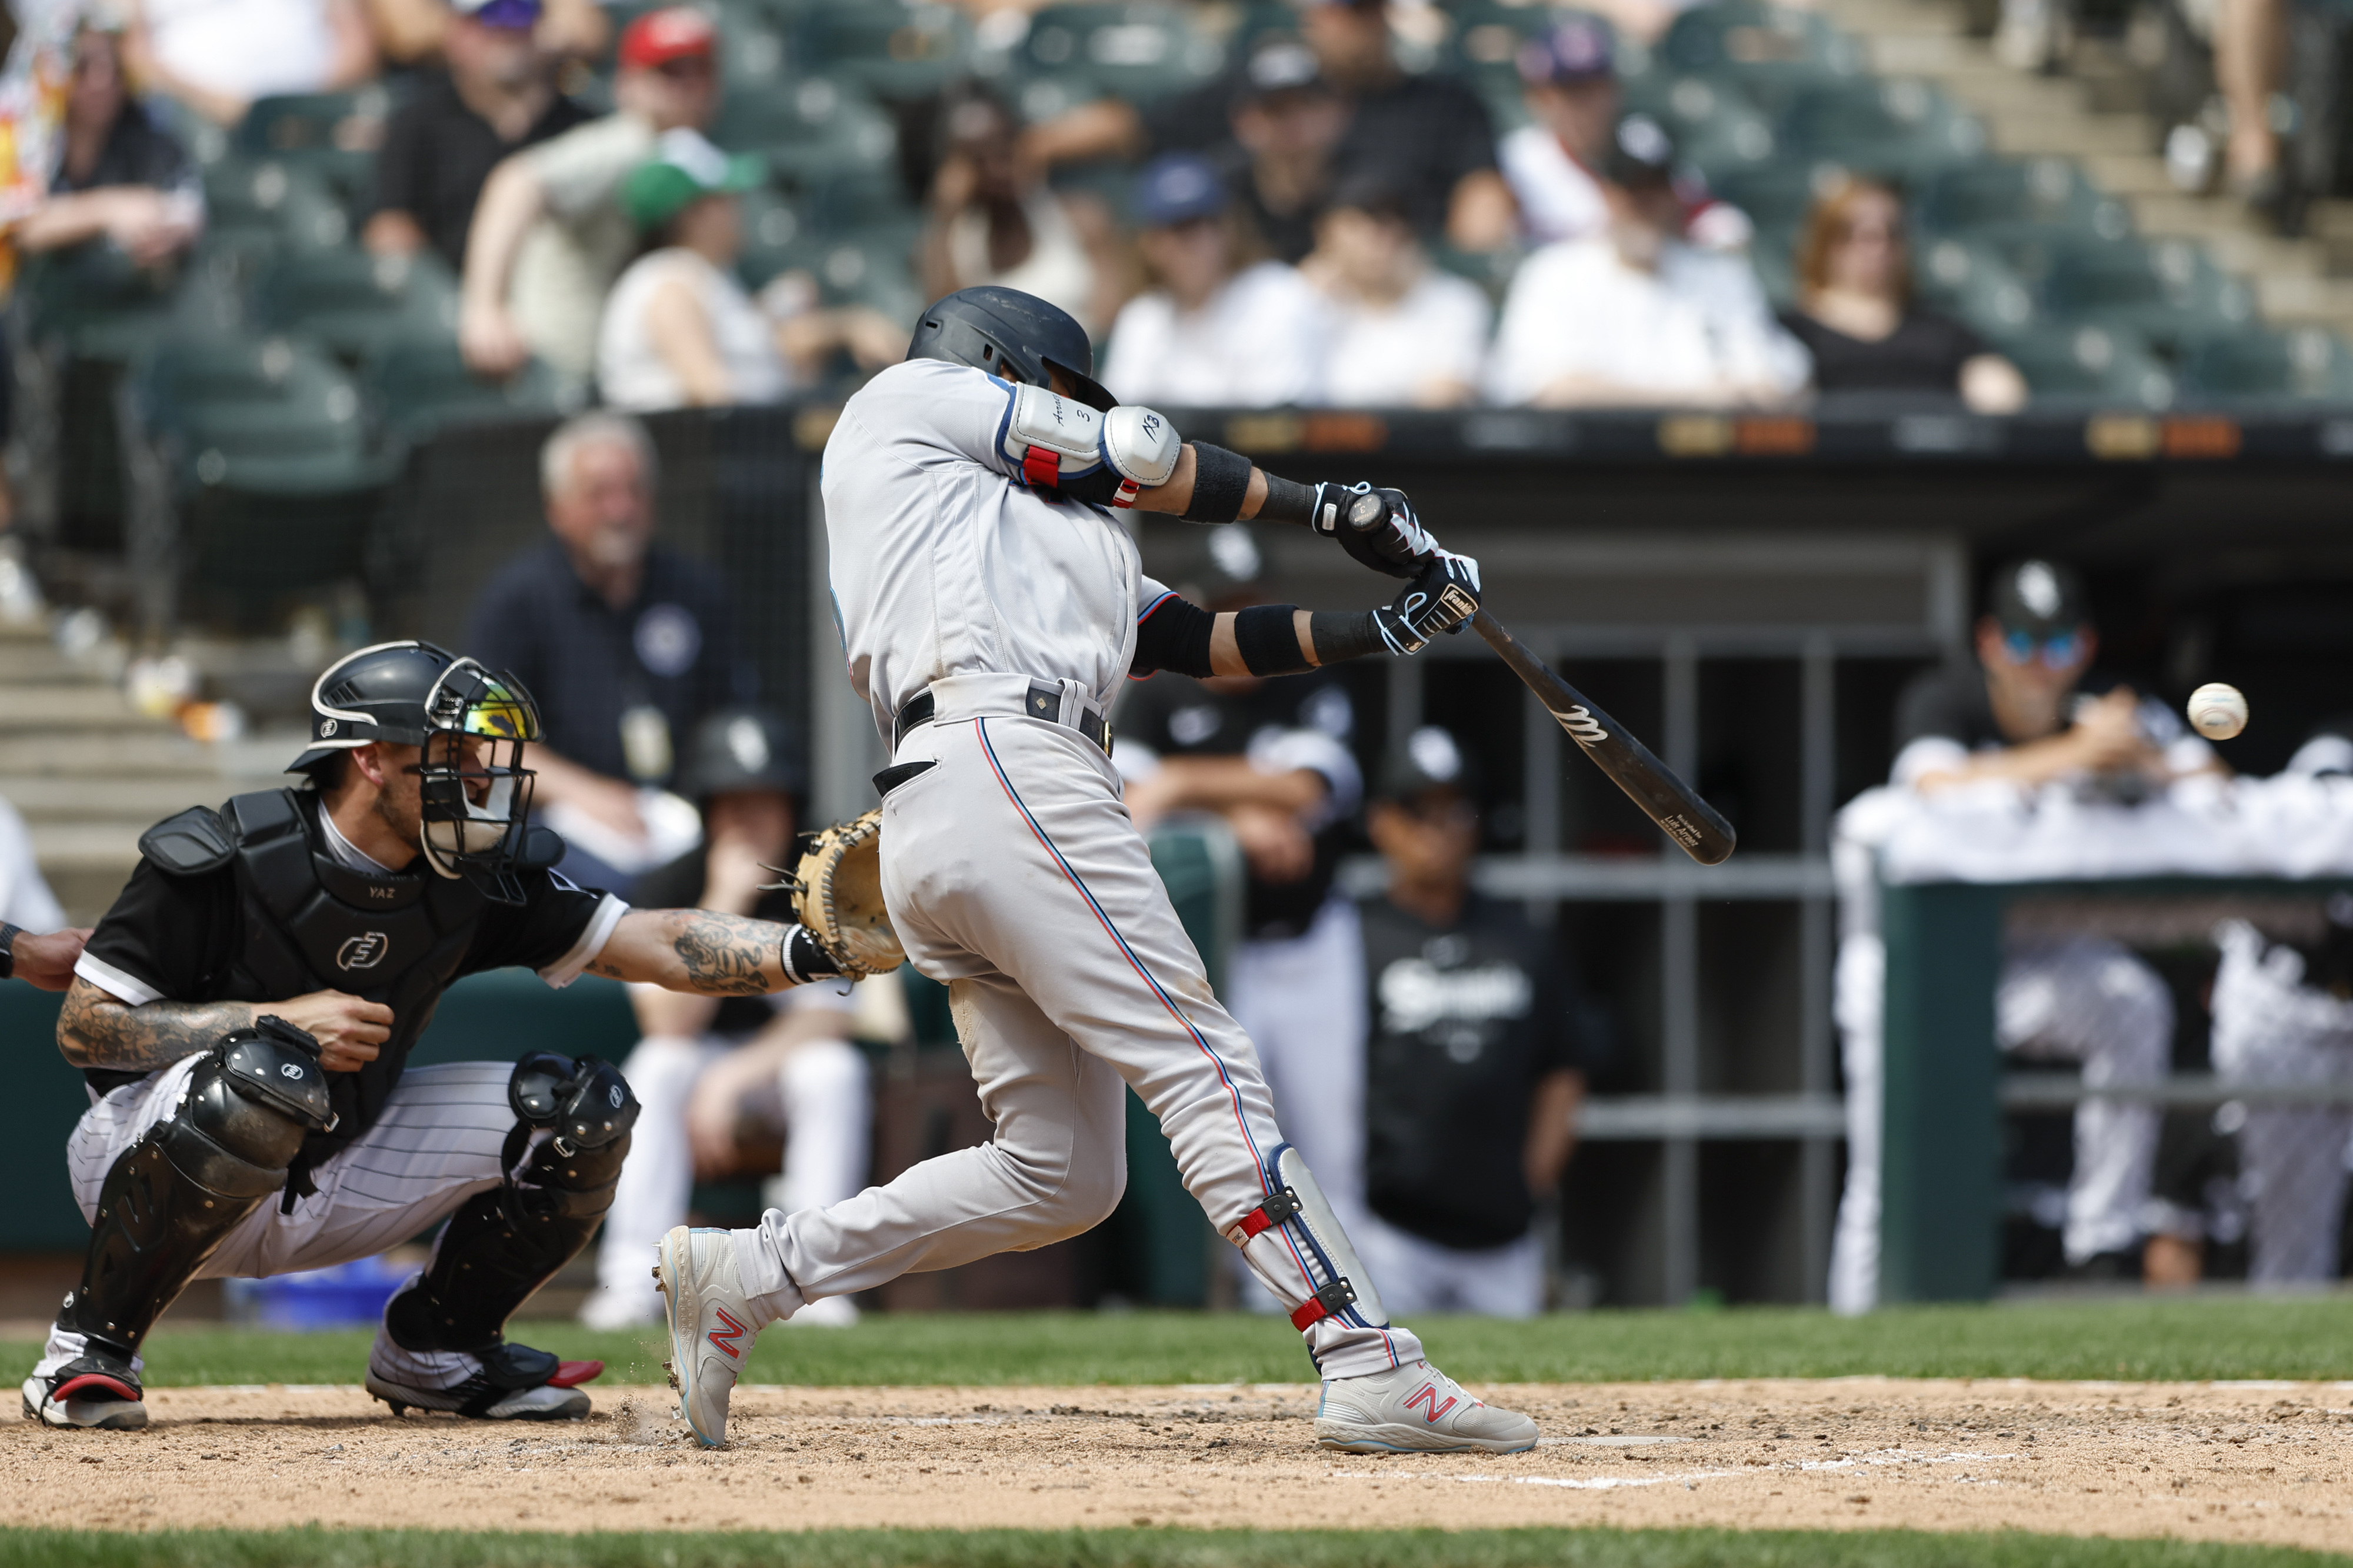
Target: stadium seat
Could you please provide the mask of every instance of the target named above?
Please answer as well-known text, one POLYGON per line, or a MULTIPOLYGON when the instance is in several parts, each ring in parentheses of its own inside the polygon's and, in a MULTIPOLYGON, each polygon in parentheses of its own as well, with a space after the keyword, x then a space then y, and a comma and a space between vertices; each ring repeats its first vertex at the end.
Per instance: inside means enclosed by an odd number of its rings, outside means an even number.
POLYGON ((1793 89, 1778 118, 1778 133, 1786 155, 1831 163, 1860 172, 1915 183, 1983 155, 1986 144, 1984 129, 1976 120, 1957 111, 1936 89, 1918 80, 1863 79, 1815 83, 1793 89))
POLYGON ((437 255, 384 256, 348 248, 281 257, 259 276, 253 288, 254 315, 261 328, 314 338, 347 363, 355 364, 397 342, 454 340, 458 310, 456 282, 437 255))
POLYGON ((2201 402, 2265 405, 2306 404, 2353 405, 2353 354, 2342 340, 2323 329, 2310 328, 2275 332, 2244 328, 2202 339, 2189 345, 2182 359, 2181 389, 2185 398, 2201 402))
POLYGON ((970 53, 970 29, 962 14, 948 5, 916 0, 839 0, 807 10, 796 26, 791 42, 800 72, 823 76, 893 99, 913 99, 937 91, 965 68, 970 53))
POLYGON ((353 232, 348 217, 319 173, 276 159, 227 159, 207 169, 204 175, 207 209, 204 252, 226 257, 237 273, 244 276, 281 251, 316 250, 342 246, 353 232))
POLYGON ((814 79, 767 92, 734 92, 725 100, 712 139, 732 151, 756 153, 765 161, 771 178, 788 184, 800 184, 842 175, 870 176, 896 182, 897 128, 892 117, 857 90, 845 91, 831 79, 814 79))
POLYGON ((2036 320, 2035 294, 1995 249, 1954 239, 1915 240, 1914 249, 1914 287, 1923 301, 1958 318, 1985 337, 2007 339, 2028 329, 2036 320))
POLYGON ((2027 278, 2039 280, 2042 308, 2052 317, 2130 329, 2165 348, 2244 327, 2253 322, 2253 301, 2243 285, 2222 276, 2194 244, 2177 240, 2147 246, 2136 240, 2072 239, 2003 247, 2005 253, 2027 278))
POLYGON ((1624 94, 1626 108, 1651 113, 1674 132, 1682 158, 1701 169, 1713 184, 1737 173, 1771 166, 1778 144, 1771 124, 1734 76, 1654 72, 1627 83, 1624 94))
POLYGON ((349 207, 364 200, 395 98, 382 83, 343 92, 269 96, 256 100, 230 138, 230 153, 250 160, 275 160, 319 174, 349 207))
POLYGON ((1023 69, 1051 75, 1076 71, 1092 81, 1107 96, 1140 102, 1182 89, 1217 74, 1226 63, 1224 46, 1190 27, 1183 12, 1158 0, 1136 0, 1127 5, 1076 5, 1050 6, 1036 14, 1016 56, 1023 69))
POLYGON ((2081 326, 2072 330, 1989 338, 1992 346, 2016 364, 2030 384, 2032 405, 2044 410, 2107 406, 2160 410, 2171 405, 2177 394, 2174 380, 2140 341, 2129 333, 2097 326, 2081 326))
POLYGON ((453 339, 421 339, 390 343, 362 365, 361 379, 368 402, 384 428, 401 442, 413 444, 448 426, 501 419, 546 417, 562 412, 565 402, 557 378, 544 363, 534 359, 515 375, 501 380, 481 378, 470 369, 453 339))
POLYGON ((1817 13, 1748 0, 1731 0, 1683 11, 1660 42, 1656 57, 1667 68, 1694 74, 1733 76, 1766 108, 1776 109, 1789 91, 1829 79, 1861 78, 1867 65, 1862 48, 1853 39, 1839 33, 1817 13))
POLYGON ((1983 160, 1947 169, 1929 181, 1914 205, 1914 219, 1928 233, 2002 242, 2046 239, 2074 234, 2107 240, 2124 239, 2130 234, 2130 217, 2121 204, 2103 195, 2073 162, 2057 158, 2040 158, 2022 163, 1983 160))

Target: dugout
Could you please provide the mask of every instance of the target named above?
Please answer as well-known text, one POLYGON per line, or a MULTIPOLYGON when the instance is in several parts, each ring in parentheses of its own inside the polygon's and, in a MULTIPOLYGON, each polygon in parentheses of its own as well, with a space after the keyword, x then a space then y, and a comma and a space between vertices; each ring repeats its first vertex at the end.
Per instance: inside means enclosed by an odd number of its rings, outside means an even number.
MULTIPOLYGON (((1564 1204, 1564 1253, 1599 1300, 1819 1300, 1842 1131, 1828 998, 1833 909, 1825 834, 1834 807, 1885 773, 1894 694, 1920 664, 1960 645, 1982 571, 2027 549, 2073 561, 2088 574, 2106 644, 2103 665, 2173 700, 2209 678, 2247 689, 2257 721, 2225 754, 2245 771, 2275 769, 2314 721, 2353 706, 2339 688, 2353 638, 2353 548, 2345 538, 2353 417, 2050 413, 2000 420, 1885 408, 1801 417, 1674 414, 1176 412, 1177 424, 1301 479, 1376 477, 1410 490, 1440 536, 1482 559, 1494 614, 1701 786, 1743 836, 1732 862, 1706 870, 1674 856, 1472 637, 1446 639, 1421 659, 1354 668, 1362 758, 1425 717, 1447 722, 1481 753, 1492 787, 1482 883, 1556 921, 1563 954, 1611 1018, 1617 1053, 1598 1081, 1564 1204)), ((742 596, 740 621, 769 697, 815 734, 817 813, 844 816, 869 805, 880 750, 868 714, 839 678, 816 509, 817 459, 835 411, 818 405, 658 416, 663 538, 722 565, 742 596)), ((540 531, 535 457, 547 420, 449 427, 407 451, 354 549, 374 635, 458 638, 479 584, 540 531)), ((1377 603, 1385 586, 1313 539, 1259 530, 1279 595, 1334 608, 1377 603)), ((145 613, 270 631, 294 605, 352 587, 339 578, 226 599, 183 575, 145 613)), ((1148 569, 1175 584, 1201 580, 1208 560, 1201 531, 1154 518, 1139 523, 1148 569)), ((164 549, 150 559, 197 572, 218 550, 164 549)), ((86 563, 58 578, 103 584, 86 563)))

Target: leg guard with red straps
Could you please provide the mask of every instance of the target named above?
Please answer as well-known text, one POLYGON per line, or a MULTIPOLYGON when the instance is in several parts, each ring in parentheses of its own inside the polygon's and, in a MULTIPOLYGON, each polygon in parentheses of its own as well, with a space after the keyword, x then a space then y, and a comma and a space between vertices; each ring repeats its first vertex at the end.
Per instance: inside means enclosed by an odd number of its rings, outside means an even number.
POLYGON ((1291 1322, 1303 1333, 1326 1318, 1353 1328, 1379 1329, 1389 1321, 1375 1286, 1297 1149, 1286 1144, 1278 1147, 1265 1166, 1266 1200, 1225 1234, 1240 1249, 1250 1270, 1289 1308, 1291 1322))

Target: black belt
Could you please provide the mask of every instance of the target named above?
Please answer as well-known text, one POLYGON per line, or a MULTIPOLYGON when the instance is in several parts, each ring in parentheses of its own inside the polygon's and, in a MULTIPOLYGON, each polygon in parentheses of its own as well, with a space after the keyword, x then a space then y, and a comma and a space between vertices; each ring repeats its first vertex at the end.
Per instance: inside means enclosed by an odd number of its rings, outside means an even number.
MULTIPOLYGON (((935 703, 928 688, 909 699, 899 710, 894 720, 892 741, 893 751, 914 726, 932 721, 935 703)), ((1058 685, 1040 681, 1031 683, 1025 697, 1025 714, 1051 722, 1059 722, 1064 689, 1058 685)), ((1072 727, 1108 755, 1112 748, 1111 727, 1103 716, 1082 709, 1072 727)))

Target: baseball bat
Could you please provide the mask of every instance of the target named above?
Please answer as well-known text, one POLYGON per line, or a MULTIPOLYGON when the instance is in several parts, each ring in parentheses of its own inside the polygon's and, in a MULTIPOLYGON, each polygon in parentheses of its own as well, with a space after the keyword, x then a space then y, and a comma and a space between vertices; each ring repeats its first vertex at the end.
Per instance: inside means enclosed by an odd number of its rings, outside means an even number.
POLYGON ((1737 837, 1727 821, 1633 735, 1552 670, 1482 607, 1469 624, 1498 653, 1592 762, 1662 831, 1698 863, 1713 867, 1733 854, 1737 837))

